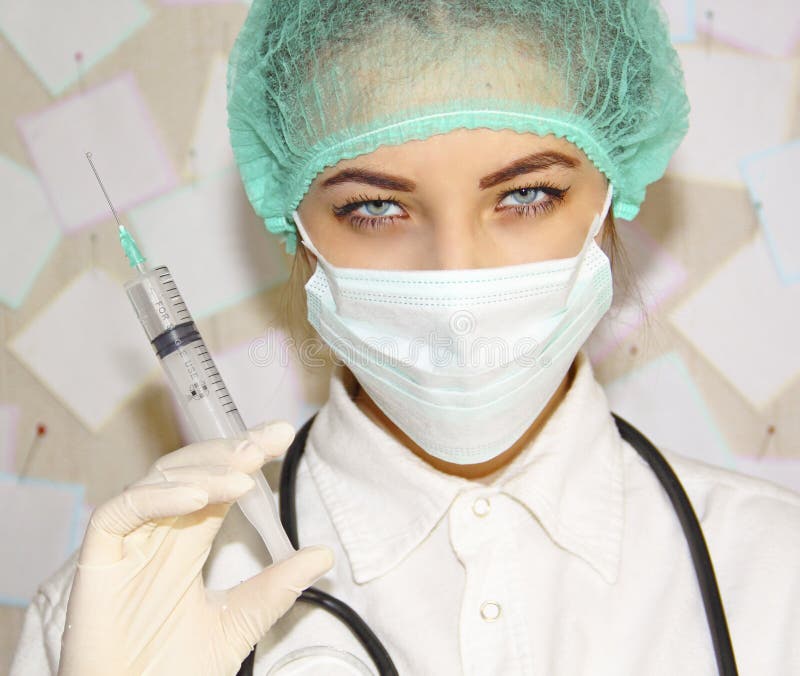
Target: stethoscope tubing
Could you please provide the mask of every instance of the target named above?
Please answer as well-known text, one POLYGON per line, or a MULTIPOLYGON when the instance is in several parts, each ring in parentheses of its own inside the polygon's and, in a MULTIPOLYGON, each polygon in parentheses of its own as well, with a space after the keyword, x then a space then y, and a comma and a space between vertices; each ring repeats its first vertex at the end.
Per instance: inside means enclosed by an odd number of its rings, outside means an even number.
MULTIPOLYGON (((716 577, 707 545, 700 524, 685 490, 671 466, 650 440, 631 424, 616 414, 612 413, 621 437, 631 445, 650 467, 664 488, 681 524, 690 552, 702 598, 720 676, 738 676, 731 638, 716 577)), ((334 615, 349 627, 371 658, 381 676, 397 676, 398 672, 386 648, 362 618, 345 603, 329 594, 312 586, 302 592, 297 600, 321 607, 334 615)), ((279 500, 281 522, 293 546, 299 549, 295 495, 297 470, 305 447, 307 437, 316 415, 315 413, 300 429, 287 452, 281 469, 279 500)), ((237 676, 252 676, 255 649, 242 664, 237 676)))

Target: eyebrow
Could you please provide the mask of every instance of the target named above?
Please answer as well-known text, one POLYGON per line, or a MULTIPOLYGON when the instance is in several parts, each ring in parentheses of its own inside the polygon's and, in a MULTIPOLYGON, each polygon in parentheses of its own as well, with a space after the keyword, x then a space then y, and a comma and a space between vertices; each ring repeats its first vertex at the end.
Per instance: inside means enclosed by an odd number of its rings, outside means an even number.
MULTIPOLYGON (((531 154, 516 160, 507 166, 480 179, 479 188, 483 190, 490 188, 520 175, 543 171, 553 167, 562 167, 570 169, 577 168, 580 164, 578 159, 566 154, 556 151, 547 151, 531 154)), ((362 183, 385 189, 403 192, 413 192, 416 188, 416 182, 404 178, 362 168, 350 168, 341 171, 325 180, 322 185, 325 188, 348 182, 362 183)))

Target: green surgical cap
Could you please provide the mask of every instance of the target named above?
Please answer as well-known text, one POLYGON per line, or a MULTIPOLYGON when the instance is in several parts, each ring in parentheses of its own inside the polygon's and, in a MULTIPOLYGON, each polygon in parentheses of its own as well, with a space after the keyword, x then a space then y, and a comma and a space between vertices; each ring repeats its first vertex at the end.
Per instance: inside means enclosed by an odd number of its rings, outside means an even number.
POLYGON ((687 130, 689 106, 677 55, 670 42, 666 18, 656 0, 255 0, 230 55, 227 85, 230 140, 249 200, 270 231, 284 236, 287 251, 294 254, 298 236, 291 216, 317 174, 336 163, 377 149, 462 128, 506 129, 562 137, 577 145, 614 186, 614 216, 630 220, 637 214, 648 184, 659 179, 687 130))

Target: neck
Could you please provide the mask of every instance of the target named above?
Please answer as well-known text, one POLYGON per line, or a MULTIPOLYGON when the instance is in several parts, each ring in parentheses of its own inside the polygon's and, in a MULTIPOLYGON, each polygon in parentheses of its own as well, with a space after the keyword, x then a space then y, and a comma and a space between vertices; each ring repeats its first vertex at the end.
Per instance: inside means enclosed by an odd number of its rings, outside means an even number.
POLYGON ((471 480, 479 479, 498 471, 512 462, 534 439, 563 399, 574 378, 575 366, 574 362, 541 413, 514 444, 497 456, 482 463, 462 464, 447 462, 429 454, 412 440, 384 414, 357 381, 351 372, 345 366, 347 378, 353 383, 355 390, 352 397, 357 406, 375 423, 413 453, 441 472, 471 480))

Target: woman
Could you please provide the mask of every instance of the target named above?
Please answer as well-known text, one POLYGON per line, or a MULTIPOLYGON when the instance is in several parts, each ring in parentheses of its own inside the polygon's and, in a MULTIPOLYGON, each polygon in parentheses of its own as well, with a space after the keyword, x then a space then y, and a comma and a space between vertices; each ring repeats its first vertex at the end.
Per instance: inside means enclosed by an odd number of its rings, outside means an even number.
MULTIPOLYGON (((654 474, 619 433, 582 346, 611 303, 611 264, 600 243, 614 260, 614 215, 631 219, 686 131, 688 108, 679 67, 658 8, 646 0, 488 1, 255 2, 232 53, 228 84, 231 140, 249 197, 270 231, 281 234, 295 259, 292 282, 305 285, 309 321, 340 361, 332 373, 330 398, 313 421, 297 480, 299 541, 314 546, 271 568, 251 530, 227 507, 253 484, 245 475, 286 450, 294 433, 284 422, 266 425, 241 443, 216 441, 188 446, 162 458, 147 477, 94 513, 73 582, 74 561, 44 586, 27 616, 14 673, 80 674, 233 674, 256 642, 255 673, 264 674, 293 649, 330 644, 370 661, 347 629, 321 610, 292 602, 310 584, 346 600, 382 639, 400 674, 716 674, 715 656, 688 548, 672 507, 654 474)), ((800 498, 773 485, 667 455, 692 500, 709 545, 741 674, 799 673, 800 498)), ((331 673, 321 660, 310 673, 331 673)))

